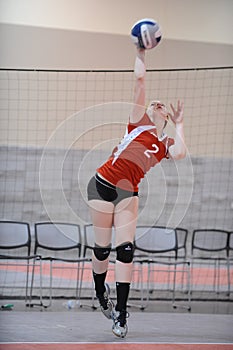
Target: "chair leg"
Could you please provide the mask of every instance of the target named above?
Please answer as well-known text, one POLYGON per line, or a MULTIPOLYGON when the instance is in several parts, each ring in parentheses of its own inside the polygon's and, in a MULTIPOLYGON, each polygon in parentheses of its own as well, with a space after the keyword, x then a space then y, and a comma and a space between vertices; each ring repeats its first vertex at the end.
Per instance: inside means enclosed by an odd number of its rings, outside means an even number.
POLYGON ((41 264, 42 264, 41 259, 35 258, 33 258, 32 273, 31 277, 30 294, 28 299, 28 303, 26 303, 26 306, 29 307, 37 306, 41 306, 41 302, 40 304, 34 303, 32 303, 32 296, 34 284, 34 280, 35 272, 36 261, 39 260, 40 274, 41 272, 41 267, 42 269, 41 264))
POLYGON ((175 300, 175 296, 176 282, 176 266, 177 268, 176 264, 174 267, 173 276, 173 285, 172 298, 172 302, 174 308, 175 306, 174 307, 175 300))
POLYGON ((49 295, 49 303, 48 305, 44 304, 43 299, 43 272, 42 263, 40 266, 40 306, 43 308, 47 308, 51 306, 52 302, 52 260, 50 260, 50 278, 49 295))
POLYGON ((39 304, 35 303, 32 303, 32 294, 34 282, 35 267, 35 263, 36 257, 33 261, 32 277, 31 281, 30 294, 30 300, 27 306, 31 307, 38 306, 42 308, 45 307, 45 308, 47 307, 43 304, 42 287, 42 273, 43 275, 42 266, 42 261, 40 258, 40 272, 39 295, 39 300, 40 300, 39 304))
POLYGON ((140 279, 139 283, 140 282, 141 298, 141 304, 140 309, 143 310, 148 306, 146 305, 144 305, 144 290, 143 275, 143 263, 140 263, 140 279))
MULTIPOLYGON (((31 307, 33 306, 32 301, 32 294, 34 281, 35 265, 35 257, 33 260, 32 271, 31 284, 30 289, 30 293, 29 298, 27 303, 26 301, 26 305, 27 307, 31 307)), ((26 294, 27 296, 27 291, 26 294)))
POLYGON ((188 302, 188 306, 186 307, 188 311, 191 311, 191 269, 190 262, 188 261, 183 263, 187 265, 186 271, 187 275, 187 288, 188 302))
MULTIPOLYGON (((167 290, 170 291, 171 290, 170 287, 171 281, 170 283, 170 278, 171 272, 175 273, 173 272, 175 271, 171 271, 171 267, 169 264, 168 271, 167 286, 167 290)), ((174 291, 174 275, 173 278, 173 290, 171 291, 174 291)), ((169 260, 170 262, 170 257, 169 260)))
POLYGON ((25 305, 27 305, 28 301, 28 290, 29 274, 29 270, 30 264, 28 259, 27 262, 27 267, 26 280, 26 284, 25 299, 25 305))
POLYGON ((230 260, 228 257, 226 262, 227 264, 227 273, 228 287, 228 291, 227 295, 230 296, 231 290, 230 286, 231 286, 230 270, 230 260))
MULTIPOLYGON (((185 272, 183 268, 182 270, 182 274, 181 281, 182 289, 184 292, 184 276, 185 272)), ((186 292, 188 292, 187 285, 186 283, 186 292)))
POLYGON ((76 300, 79 300, 79 305, 81 308, 81 294, 83 278, 84 270, 84 266, 85 262, 83 260, 80 268, 80 261, 78 264, 77 278, 76 293, 76 300), (81 268, 81 272, 80 274, 80 270, 81 268))
POLYGON ((146 290, 146 300, 147 304, 144 305, 144 309, 145 308, 148 306, 149 300, 150 296, 149 298, 150 290, 150 283, 151 267, 149 262, 147 266, 148 267, 147 274, 146 290))
POLYGON ((53 275, 53 271, 52 260, 50 260, 50 280, 49 295, 49 304, 45 307, 47 308, 51 306, 52 304, 52 285, 53 275))
POLYGON ((43 282, 42 278, 43 272, 43 267, 41 263, 40 270, 40 304, 43 308, 43 294, 42 296, 43 290, 43 282))
POLYGON ((217 268, 216 264, 217 266, 217 262, 215 259, 214 264, 214 279, 213 283, 214 287, 214 293, 215 291, 218 295, 217 284, 217 268))
POLYGON ((190 262, 185 262, 183 263, 184 267, 182 269, 182 274, 184 270, 185 272, 185 265, 187 265, 187 269, 186 271, 187 275, 187 279, 188 297, 188 305, 176 304, 175 303, 175 298, 176 280, 176 264, 175 267, 174 271, 173 288, 173 308, 181 308, 185 309, 189 311, 191 311, 191 299, 190 282, 190 262))
POLYGON ((190 307, 189 311, 191 311, 191 277, 190 272, 191 274, 190 267, 190 263, 188 260, 187 265, 187 282, 188 298, 188 302, 190 307))
POLYGON ((82 267, 80 267, 80 262, 77 263, 77 276, 76 293, 76 303, 80 306, 78 307, 82 307, 81 302, 81 294, 83 278, 84 268, 84 262, 85 264, 84 260, 82 263, 82 267), (80 271, 81 268, 81 273, 80 271))
POLYGON ((194 286, 193 279, 193 267, 194 263, 192 258, 190 264, 190 292, 192 295, 193 291, 193 284, 194 286))

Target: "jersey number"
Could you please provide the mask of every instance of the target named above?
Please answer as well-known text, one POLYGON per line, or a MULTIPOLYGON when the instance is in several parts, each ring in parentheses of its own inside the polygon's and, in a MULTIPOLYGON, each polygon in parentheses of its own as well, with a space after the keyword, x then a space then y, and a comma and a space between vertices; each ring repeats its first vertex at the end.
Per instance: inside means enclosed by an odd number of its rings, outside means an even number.
POLYGON ((152 148, 153 147, 156 149, 152 150, 147 149, 144 153, 145 154, 147 158, 151 158, 151 154, 155 154, 159 152, 159 148, 156 144, 152 144, 152 148))

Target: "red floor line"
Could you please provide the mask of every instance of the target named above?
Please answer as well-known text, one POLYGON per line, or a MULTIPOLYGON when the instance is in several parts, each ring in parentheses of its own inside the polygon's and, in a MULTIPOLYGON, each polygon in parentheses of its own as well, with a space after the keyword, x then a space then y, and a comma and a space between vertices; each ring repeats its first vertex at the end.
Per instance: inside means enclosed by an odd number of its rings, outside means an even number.
POLYGON ((124 340, 120 340, 115 343, 14 343, 0 344, 0 350, 120 350, 142 350, 140 349, 149 350, 233 350, 233 344, 213 344, 207 343, 203 344, 199 343, 186 344, 180 343, 175 344, 167 343, 124 343, 124 340))
MULTIPOLYGON (((212 285, 214 278, 214 269, 211 267, 194 267, 192 274, 192 280, 194 285, 212 285)), ((63 280, 76 280, 77 276, 76 268, 67 268, 67 265, 57 263, 59 264, 54 264, 53 275, 54 278, 59 278, 63 280)), ((15 266, 8 266, 0 265, 0 270, 16 272, 22 272, 26 273, 26 267, 21 265, 15 266)), ((160 266, 160 272, 156 274, 156 278, 155 280, 157 283, 167 281, 167 273, 166 268, 160 266)), ((228 281, 227 273, 225 268, 221 268, 218 273, 220 274, 218 284, 221 285, 227 285, 228 281)), ((88 282, 92 280, 92 274, 91 270, 84 270, 83 278, 83 282, 88 282)), ((49 264, 44 264, 42 272, 44 276, 49 276, 50 273, 49 268, 49 264)), ((108 274, 108 282, 114 281, 114 271, 109 269, 108 274)), ((147 283, 147 270, 145 266, 143 269, 143 274, 144 278, 143 282, 147 283)), ((35 274, 39 276, 39 268, 38 265, 35 269, 35 274)), ((137 272, 134 271, 134 279, 137 280, 137 272)), ((178 269, 177 274, 177 282, 179 279, 179 275, 180 273, 178 269)), ((169 274, 172 281, 172 277, 173 279, 172 273, 169 274)), ((153 280, 153 274, 151 277, 151 283, 153 280)), ((233 275, 233 271, 231 271, 232 277, 233 275)), ((186 279, 182 282, 186 283, 186 279)), ((30 271, 31 273, 31 266, 30 271)))

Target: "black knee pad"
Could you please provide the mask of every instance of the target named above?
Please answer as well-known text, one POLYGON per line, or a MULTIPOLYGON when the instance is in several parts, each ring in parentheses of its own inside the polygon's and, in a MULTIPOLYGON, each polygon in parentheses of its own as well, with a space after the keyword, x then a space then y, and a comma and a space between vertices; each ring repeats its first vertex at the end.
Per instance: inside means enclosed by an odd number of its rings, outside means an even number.
POLYGON ((103 247, 101 247, 96 244, 94 248, 93 247, 94 254, 97 259, 97 260, 102 261, 106 260, 109 256, 111 251, 111 246, 103 247))
POLYGON ((134 251, 134 247, 133 243, 130 242, 126 242, 116 247, 116 259, 121 262, 126 263, 131 263, 133 260, 134 251))

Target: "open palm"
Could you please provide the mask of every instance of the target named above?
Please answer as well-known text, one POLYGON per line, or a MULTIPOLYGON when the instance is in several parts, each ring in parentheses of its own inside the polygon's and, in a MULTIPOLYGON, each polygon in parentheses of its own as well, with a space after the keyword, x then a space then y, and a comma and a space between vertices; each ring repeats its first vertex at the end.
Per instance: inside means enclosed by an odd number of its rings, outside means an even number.
POLYGON ((172 112, 173 113, 168 113, 169 116, 173 122, 175 124, 183 122, 183 115, 184 107, 184 103, 179 100, 178 100, 177 104, 177 108, 174 107, 173 104, 170 104, 170 105, 172 112))

